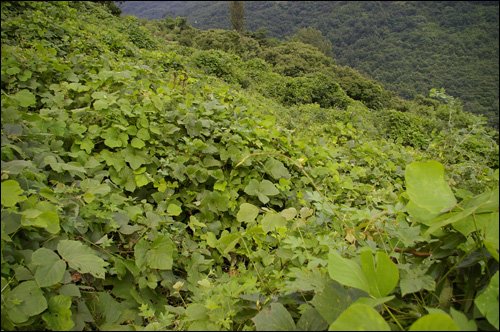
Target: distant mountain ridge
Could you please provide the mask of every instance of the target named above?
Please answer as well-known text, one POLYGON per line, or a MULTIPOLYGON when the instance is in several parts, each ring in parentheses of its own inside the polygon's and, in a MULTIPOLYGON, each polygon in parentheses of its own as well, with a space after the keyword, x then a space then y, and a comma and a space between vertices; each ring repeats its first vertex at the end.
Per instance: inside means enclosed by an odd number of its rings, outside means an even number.
MULTIPOLYGON (((333 56, 339 64, 352 67, 383 83, 387 89, 395 91, 404 98, 413 99, 417 94, 428 95, 430 88, 445 88, 447 93, 462 100, 466 111, 485 115, 491 124, 498 129, 499 101, 499 14, 497 1, 437 1, 433 2, 377 1, 245 1, 245 30, 253 31, 266 27, 267 36, 282 39, 292 36, 301 29, 309 26, 320 30, 325 38, 332 42, 333 56)), ((120 5, 123 13, 149 19, 161 19, 167 15, 185 17, 194 28, 205 30, 213 28, 230 29, 229 11, 227 1, 127 1, 120 5)))

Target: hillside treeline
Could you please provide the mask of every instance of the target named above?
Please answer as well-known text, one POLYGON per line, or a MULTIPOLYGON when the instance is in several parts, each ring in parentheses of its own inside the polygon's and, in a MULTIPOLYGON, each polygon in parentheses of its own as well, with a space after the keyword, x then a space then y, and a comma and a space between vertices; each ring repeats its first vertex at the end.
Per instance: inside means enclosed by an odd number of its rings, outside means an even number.
MULTIPOLYGON (((254 32, 264 29, 268 36, 283 40, 296 34, 302 29, 313 28, 320 31, 325 39, 331 43, 331 55, 339 64, 352 67, 378 81, 388 89, 407 99, 412 99, 419 95, 428 96, 429 90, 443 88, 451 95, 461 100, 466 111, 487 116, 490 125, 498 130, 499 106, 498 102, 499 80, 499 18, 498 1, 411 1, 407 2, 385 1, 315 1, 311 2, 297 1, 246 1, 245 29, 254 32)), ((206 30, 213 28, 231 30, 227 2, 219 1, 204 2, 200 1, 183 2, 177 1, 138 2, 128 1, 121 5, 124 13, 150 19, 162 19, 168 15, 185 17, 188 23, 197 29, 206 30)))

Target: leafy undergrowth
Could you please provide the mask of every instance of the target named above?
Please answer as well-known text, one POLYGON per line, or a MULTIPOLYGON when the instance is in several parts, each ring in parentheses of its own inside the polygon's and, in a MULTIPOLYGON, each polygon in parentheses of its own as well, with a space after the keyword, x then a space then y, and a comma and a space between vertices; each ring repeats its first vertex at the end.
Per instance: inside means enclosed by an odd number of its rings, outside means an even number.
MULTIPOLYGON (((207 74, 192 57, 213 59, 213 52, 163 45, 131 18, 115 18, 99 5, 87 2, 2 2, 2 330, 354 330, 362 328, 380 330, 498 329, 498 168, 498 146, 491 145, 480 125, 431 136, 412 127, 401 138, 377 135, 375 111, 346 97, 337 108, 323 108, 316 104, 284 106, 280 98, 268 99, 207 74), (425 148, 403 143, 407 138, 426 139, 425 148)), ((400 130, 414 116, 388 110, 378 114, 401 121, 400 130)))

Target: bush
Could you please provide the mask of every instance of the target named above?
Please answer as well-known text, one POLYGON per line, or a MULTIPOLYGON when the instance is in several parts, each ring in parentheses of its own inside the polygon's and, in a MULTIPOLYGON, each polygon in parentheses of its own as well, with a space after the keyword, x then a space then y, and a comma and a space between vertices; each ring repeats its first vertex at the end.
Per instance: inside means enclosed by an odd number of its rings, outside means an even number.
POLYGON ((304 104, 311 104, 315 103, 324 108, 331 108, 336 107, 345 108, 352 100, 345 93, 338 83, 337 83, 330 77, 324 74, 320 73, 312 77, 288 77, 282 78, 278 85, 274 82, 268 84, 267 89, 272 95, 285 105, 304 104))
POLYGON ((158 48, 158 45, 156 40, 152 35, 150 31, 144 27, 138 25, 138 21, 136 17, 131 16, 127 16, 126 20, 125 31, 129 36, 129 40, 135 45, 140 48, 143 48, 149 50, 154 50, 158 48))
POLYGON ((233 65, 240 61, 239 57, 217 50, 210 50, 197 53, 193 54, 192 60, 195 65, 200 68, 206 73, 210 75, 214 75, 220 78, 225 78, 230 80, 228 81, 232 81, 233 65))

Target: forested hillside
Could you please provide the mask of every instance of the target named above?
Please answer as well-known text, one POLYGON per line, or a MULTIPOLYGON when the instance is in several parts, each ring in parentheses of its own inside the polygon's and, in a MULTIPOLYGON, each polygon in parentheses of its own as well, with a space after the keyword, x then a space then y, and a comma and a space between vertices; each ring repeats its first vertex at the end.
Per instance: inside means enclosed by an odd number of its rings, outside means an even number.
POLYGON ((339 65, 318 48, 298 40, 280 41, 260 33, 194 29, 183 17, 148 21, 114 15, 106 2, 74 1, 2 1, 1 97, 1 330, 57 331, 110 330, 248 331, 291 330, 499 330, 499 159, 498 132, 485 125, 484 119, 466 112, 455 98, 439 88, 410 100, 400 98, 352 68, 339 65))
MULTIPOLYGON (((445 89, 447 93, 462 100, 465 110, 488 117, 490 124, 498 130, 499 106, 499 9, 497 1, 245 1, 246 29, 255 33, 259 28, 265 28, 269 37, 282 39, 293 36, 302 29, 311 27, 320 31, 325 39, 330 41, 333 58, 340 64, 352 67, 384 84, 386 88, 408 99, 412 99, 419 94, 427 96, 431 88, 445 89)), ((124 13, 150 19, 161 19, 168 15, 185 17, 190 25, 198 29, 207 30, 212 28, 231 29, 227 1, 127 1, 120 5, 124 13)))

